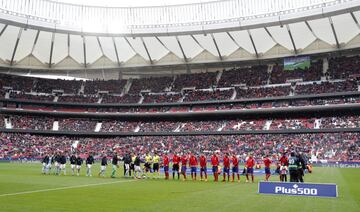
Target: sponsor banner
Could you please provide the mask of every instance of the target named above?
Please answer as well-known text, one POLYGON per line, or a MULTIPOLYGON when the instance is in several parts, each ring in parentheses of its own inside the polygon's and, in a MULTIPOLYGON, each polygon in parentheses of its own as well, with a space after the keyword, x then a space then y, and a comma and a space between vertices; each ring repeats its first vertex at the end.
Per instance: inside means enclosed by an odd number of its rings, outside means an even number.
POLYGON ((338 196, 337 185, 335 184, 326 184, 304 183, 291 183, 271 182, 259 182, 258 193, 263 194, 285 195, 298 196, 324 197, 330 197, 334 198, 338 196))

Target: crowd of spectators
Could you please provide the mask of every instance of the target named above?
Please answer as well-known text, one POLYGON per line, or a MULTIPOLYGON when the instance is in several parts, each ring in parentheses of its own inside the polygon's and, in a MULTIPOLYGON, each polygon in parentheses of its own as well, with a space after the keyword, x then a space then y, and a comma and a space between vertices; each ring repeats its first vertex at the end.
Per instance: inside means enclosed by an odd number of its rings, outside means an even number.
POLYGON ((266 120, 243 120, 237 119, 235 120, 231 120, 227 121, 226 125, 223 129, 222 131, 233 131, 250 130, 248 131, 257 130, 264 130, 264 125, 265 127, 266 120))
POLYGON ((208 131, 217 131, 221 130, 225 123, 225 121, 221 120, 219 121, 188 121, 182 124, 180 131, 185 132, 191 132, 208 131))
POLYGON ((158 121, 154 122, 140 122, 139 125, 139 132, 172 132, 178 128, 176 127, 179 127, 180 122, 164 121, 158 121))
POLYGON ((272 70, 270 80, 271 84, 281 84, 287 82, 288 80, 301 79, 303 80, 301 81, 316 81, 320 80, 322 75, 323 69, 323 63, 322 59, 317 61, 311 61, 311 65, 309 68, 301 69, 300 68, 293 70, 284 70, 284 66, 280 65, 275 65, 272 70))
POLYGON ((161 94, 143 94, 144 100, 143 98, 143 103, 164 103, 179 102, 182 97, 181 93, 163 93, 161 94))
POLYGON ((60 119, 59 122, 59 130, 62 131, 67 131, 86 132, 94 132, 97 121, 95 121, 88 119, 79 119, 70 118, 66 119, 60 119))
POLYGON ((360 116, 341 116, 343 117, 338 116, 336 117, 322 117, 321 120, 321 128, 327 129, 342 128, 360 128, 360 116))
POLYGON ((34 84, 34 78, 29 77, 25 77, 16 75, 0 74, 0 89, 4 87, 7 87, 13 89, 11 90, 16 90, 26 92, 31 92, 34 84))
MULTIPOLYGON (((347 128, 360 128, 360 116, 356 115, 351 116, 321 117, 291 118, 283 119, 279 118, 271 120, 272 119, 247 119, 221 120, 205 121, 203 120, 197 121, 128 121, 110 120, 96 121, 89 119, 79 119, 71 118, 58 120, 59 122, 59 131, 94 131, 97 122, 102 122, 101 131, 104 132, 134 132, 138 126, 139 128, 139 132, 171 132, 176 130, 184 132, 215 131, 242 131, 265 130, 284 130, 307 129, 324 129, 347 128), (318 124, 315 125, 316 120, 318 120, 318 124)), ((10 115, 9 118, 12 128, 17 129, 52 130, 55 119, 50 117, 34 116, 28 116, 10 115)), ((0 116, 0 125, 4 127, 4 116, 0 116)))
POLYGON ((260 98, 269 97, 288 96, 290 93, 290 86, 277 86, 275 87, 267 87, 251 88, 235 87, 237 95, 236 96, 237 99, 248 98, 260 98))
POLYGON ((22 129, 39 130, 43 130, 48 131, 53 129, 53 127, 54 119, 49 117, 35 116, 22 116, 14 115, 10 116, 10 121, 13 129, 22 129))
POLYGON ((205 73, 199 73, 187 74, 177 75, 175 80, 174 82, 173 91, 181 91, 182 88, 191 88, 195 87, 197 89, 207 89, 215 86, 216 84, 216 79, 218 72, 207 72, 205 73))
POLYGON ((142 90, 149 90, 154 93, 161 92, 165 91, 166 88, 170 88, 173 81, 173 77, 149 77, 151 78, 132 79, 132 83, 130 88, 129 93, 135 94, 139 94, 142 90))
POLYGON ((295 91, 297 95, 314 94, 330 93, 343 92, 358 91, 358 88, 357 81, 353 80, 345 80, 347 81, 329 82, 327 81, 319 83, 315 82, 311 84, 306 84, 302 85, 302 84, 297 85, 295 91))
POLYGON ((340 161, 360 161, 360 149, 359 145, 360 135, 357 133, 331 133, 309 134, 258 134, 236 135, 181 136, 159 136, 127 137, 100 138, 68 137, 59 137, 41 136, 26 134, 10 134, 2 133, 0 137, 0 159, 22 159, 26 158, 31 159, 41 158, 45 154, 54 152, 60 150, 69 154, 73 148, 82 156, 91 152, 95 153, 95 158, 100 158, 102 153, 110 157, 116 152, 121 155, 128 151, 142 155, 147 153, 156 151, 161 154, 167 154, 178 153, 190 151, 196 155, 205 154, 208 158, 215 151, 221 152, 219 154, 230 153, 240 155, 240 161, 243 162, 248 154, 252 154, 256 160, 261 160, 262 156, 270 155, 276 160, 278 156, 285 152, 296 151, 302 152, 310 158, 316 158, 317 160, 340 161))
POLYGON ((265 85, 269 76, 268 72, 267 71, 268 66, 266 65, 257 65, 259 66, 255 66, 244 68, 235 68, 228 70, 223 70, 223 72, 218 84, 218 87, 230 87, 236 85, 242 84, 246 84, 248 86, 256 86, 265 85))
POLYGON ((215 89, 217 90, 210 90, 212 91, 204 90, 190 90, 184 91, 184 93, 185 97, 183 101, 186 102, 207 101, 224 100, 230 100, 234 93, 234 91, 233 89, 229 89, 223 90, 215 89))
POLYGON ((94 80, 92 81, 86 81, 85 84, 84 90, 84 94, 96 94, 100 91, 108 91, 109 93, 120 94, 121 94, 127 82, 127 80, 94 80))
POLYGON ((0 114, 0 128, 5 128, 5 123, 4 116, 0 114))
POLYGON ((116 104, 121 103, 138 103, 140 101, 140 97, 139 95, 125 94, 123 96, 105 95, 102 98, 102 102, 100 103, 112 103, 116 104))
POLYGON ((59 102, 77 103, 97 103, 99 99, 100 98, 95 95, 89 95, 85 96, 81 95, 69 95, 65 96, 59 96, 58 101, 59 102))
POLYGON ((68 80, 54 79, 50 79, 36 78, 35 81, 35 91, 41 93, 52 93, 54 89, 55 90, 63 90, 64 93, 69 94, 77 94, 79 91, 83 82, 84 81, 74 80, 68 80))
POLYGON ((278 119, 272 120, 270 127, 270 130, 278 130, 297 129, 314 129, 315 118, 302 118, 300 119, 278 119))
POLYGON ((21 92, 10 92, 9 97, 9 98, 14 99, 24 100, 28 100, 43 101, 50 102, 54 100, 54 96, 52 95, 38 95, 28 94, 21 92))
POLYGON ((341 57, 331 58, 328 59, 329 65, 328 72, 331 78, 334 79, 347 79, 352 77, 356 78, 360 76, 360 68, 359 70, 360 64, 360 56, 356 55, 358 56, 353 56, 349 57, 345 56, 341 57))
POLYGON ((116 120, 109 120, 107 121, 102 121, 101 131, 104 132, 134 132, 139 123, 137 122, 122 121, 116 120))

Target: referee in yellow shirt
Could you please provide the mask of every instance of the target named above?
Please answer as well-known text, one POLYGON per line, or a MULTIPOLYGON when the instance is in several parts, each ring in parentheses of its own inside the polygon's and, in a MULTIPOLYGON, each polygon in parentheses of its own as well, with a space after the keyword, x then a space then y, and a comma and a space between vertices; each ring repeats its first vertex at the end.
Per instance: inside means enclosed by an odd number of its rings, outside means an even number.
POLYGON ((160 178, 159 165, 160 160, 160 156, 156 153, 155 154, 153 157, 153 178, 158 178, 156 179, 160 178))
POLYGON ((148 177, 148 172, 152 173, 151 172, 152 157, 149 152, 145 157, 145 163, 144 168, 145 166, 145 173, 147 179, 148 177))

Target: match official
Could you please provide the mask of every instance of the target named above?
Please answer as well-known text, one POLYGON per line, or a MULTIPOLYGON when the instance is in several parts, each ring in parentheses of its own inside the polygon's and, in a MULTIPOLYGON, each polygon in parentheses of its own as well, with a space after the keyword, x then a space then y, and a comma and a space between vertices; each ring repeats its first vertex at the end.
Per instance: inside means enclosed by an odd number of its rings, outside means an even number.
POLYGON ((291 151, 290 157, 288 161, 289 166, 288 167, 290 175, 290 182, 298 182, 298 167, 300 166, 300 162, 298 158, 293 151, 292 153, 291 151))

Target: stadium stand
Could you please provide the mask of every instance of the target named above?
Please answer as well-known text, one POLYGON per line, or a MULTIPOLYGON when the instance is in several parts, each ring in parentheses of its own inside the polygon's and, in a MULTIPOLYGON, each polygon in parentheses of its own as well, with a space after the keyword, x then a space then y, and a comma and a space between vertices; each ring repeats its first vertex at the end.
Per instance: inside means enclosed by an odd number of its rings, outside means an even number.
POLYGON ((326 159, 330 161, 360 161, 360 149, 357 143, 359 139, 359 134, 355 133, 334 133, 312 134, 280 134, 276 135, 270 134, 259 135, 213 136, 179 136, 175 137, 171 136, 118 137, 110 138, 82 138, 39 136, 35 135, 10 133, 3 133, 0 139, 0 145, 7 147, 0 150, 0 154, 4 158, 20 159, 23 158, 41 158, 43 153, 56 151, 59 147, 59 141, 63 146, 63 150, 69 152, 72 144, 77 140, 79 142, 77 150, 80 154, 85 154, 90 151, 95 153, 97 159, 101 154, 112 155, 113 151, 113 147, 117 146, 122 152, 126 149, 133 152, 138 152, 142 154, 156 150, 160 152, 179 151, 186 149, 191 149, 195 155, 202 153, 209 156, 214 149, 226 153, 229 149, 241 155, 245 155, 249 152, 253 152, 256 157, 260 158, 265 155, 276 155, 280 152, 296 147, 301 152, 314 154, 320 160, 326 159))
POLYGON ((173 81, 173 77, 149 77, 151 78, 136 79, 132 79, 132 82, 131 87, 129 93, 133 94, 137 94, 141 92, 139 91, 146 90, 156 93, 159 92, 164 92, 166 88, 170 88, 173 81))

